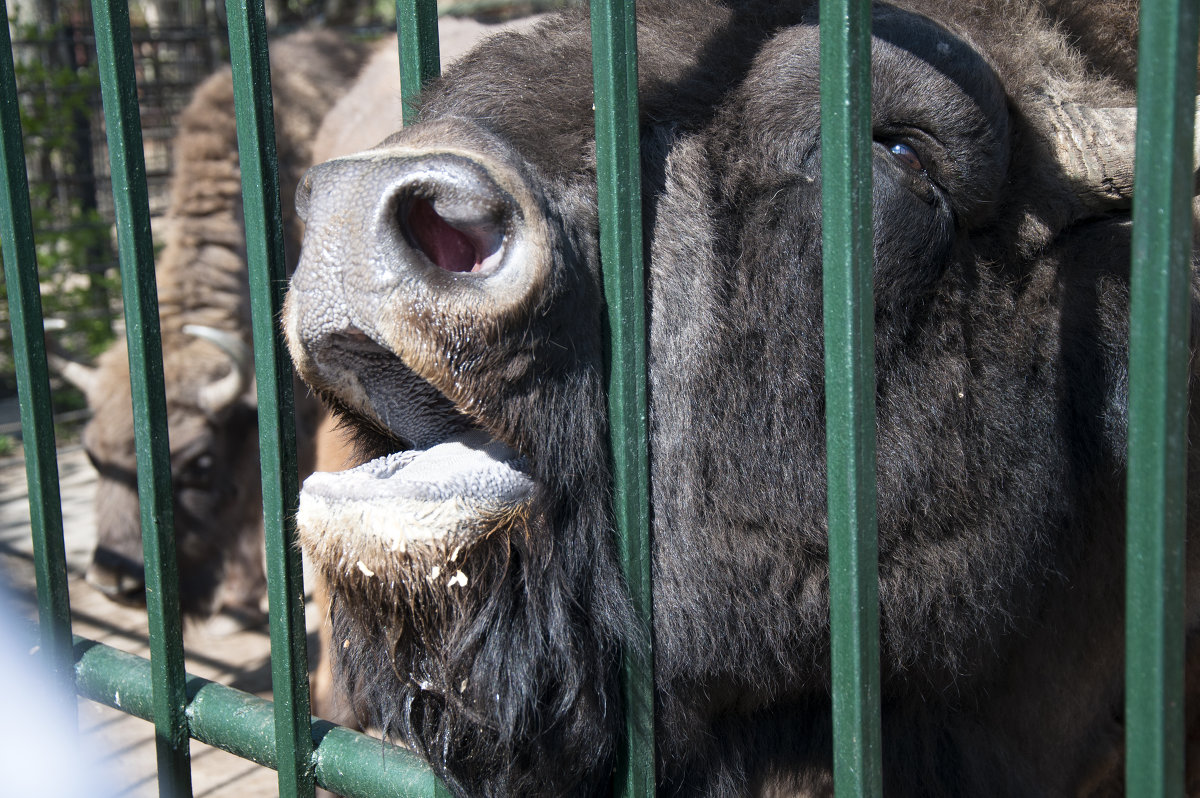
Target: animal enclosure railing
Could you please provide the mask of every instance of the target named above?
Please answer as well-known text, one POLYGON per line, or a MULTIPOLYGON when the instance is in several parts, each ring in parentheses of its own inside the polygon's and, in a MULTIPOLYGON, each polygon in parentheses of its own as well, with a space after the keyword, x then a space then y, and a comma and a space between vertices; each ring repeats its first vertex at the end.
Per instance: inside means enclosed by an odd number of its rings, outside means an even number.
MULTIPOLYGON (((429 768, 407 752, 309 716, 300 565, 292 525, 297 493, 290 370, 277 327, 284 273, 263 4, 228 3, 251 277, 269 566, 274 702, 187 675, 183 668, 157 307, 127 9, 121 0, 96 0, 95 15, 113 174, 133 388, 152 653, 148 661, 72 635, 37 274, 7 21, 0 36, 0 159, 5 181, 0 221, 21 401, 37 573, 41 649, 48 667, 73 683, 79 694, 155 722, 161 795, 190 796, 189 736, 278 770, 281 796, 312 796, 315 783, 349 796, 446 794, 429 768)), ((1183 795, 1183 562, 1193 119, 1199 0, 1149 0, 1143 4, 1132 302, 1128 539, 1127 788, 1131 796, 1183 795)), ((869 3, 865 0, 824 0, 821 5, 825 302, 836 787, 839 797, 881 794, 874 464, 873 313, 871 295, 869 3)), ((631 1, 597 0, 592 6, 602 242, 606 295, 613 338, 609 388, 617 520, 630 589, 644 622, 651 619, 645 336, 639 185, 636 40, 631 1)), ((621 795, 650 795, 654 789, 652 661, 629 660, 623 678, 628 723, 625 753, 614 786, 621 795)), ((433 0, 399 0, 407 121, 412 90, 438 71, 433 0)))

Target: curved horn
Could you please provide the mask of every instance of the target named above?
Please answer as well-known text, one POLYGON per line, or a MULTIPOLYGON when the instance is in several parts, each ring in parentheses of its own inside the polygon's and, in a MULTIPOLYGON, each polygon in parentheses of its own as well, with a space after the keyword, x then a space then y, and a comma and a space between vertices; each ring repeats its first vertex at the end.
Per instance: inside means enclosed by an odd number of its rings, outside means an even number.
POLYGON ((99 386, 99 370, 67 355, 50 333, 60 331, 66 327, 66 323, 60 319, 44 319, 43 324, 44 331, 45 351, 48 365, 57 374, 89 397, 99 386))
POLYGON ((230 332, 202 325, 189 324, 182 327, 182 332, 208 341, 222 350, 232 360, 232 367, 229 374, 203 388, 198 397, 198 403, 207 413, 216 414, 232 405, 254 382, 254 363, 252 351, 240 337, 230 332))
MULTIPOLYGON (((1062 103, 1054 106, 1048 114, 1048 124, 1053 137, 1057 158, 1083 209, 1089 211, 1101 211, 1129 207, 1132 198, 1136 131, 1136 107, 1101 108, 1071 103, 1062 103)), ((1200 100, 1196 101, 1196 111, 1200 115, 1200 100)), ((1193 164, 1198 160, 1194 151, 1193 164)))

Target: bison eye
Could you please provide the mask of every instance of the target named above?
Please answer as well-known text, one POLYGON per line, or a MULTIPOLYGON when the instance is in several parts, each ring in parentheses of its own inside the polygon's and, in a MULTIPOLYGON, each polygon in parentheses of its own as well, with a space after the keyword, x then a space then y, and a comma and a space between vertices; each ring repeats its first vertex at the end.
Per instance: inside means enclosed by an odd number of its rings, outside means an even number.
POLYGON ((902 163, 909 168, 915 171, 921 172, 925 170, 925 166, 913 148, 908 145, 901 142, 895 142, 888 145, 889 151, 902 163))
POLYGON ((215 463, 212 454, 205 453, 195 458, 186 465, 180 477, 182 483, 190 485, 203 485, 211 481, 215 463))

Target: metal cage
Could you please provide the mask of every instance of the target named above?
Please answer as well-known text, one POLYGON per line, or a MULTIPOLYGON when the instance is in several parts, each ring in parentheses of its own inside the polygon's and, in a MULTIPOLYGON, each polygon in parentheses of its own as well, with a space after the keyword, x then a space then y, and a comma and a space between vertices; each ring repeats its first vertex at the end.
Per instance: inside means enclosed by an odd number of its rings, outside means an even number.
MULTIPOLYGON (((46 667, 74 683, 78 694, 152 721, 156 728, 160 795, 191 795, 188 743, 192 737, 277 770, 281 796, 312 796, 317 784, 351 797, 447 795, 429 767, 408 752, 310 716, 300 560, 292 527, 297 493, 290 366, 277 325, 285 279, 263 3, 227 0, 252 293, 267 541, 274 702, 184 673, 155 281, 128 13, 124 0, 95 0, 94 11, 111 161, 133 388, 152 651, 149 661, 72 635, 56 461, 38 283, 7 13, 0 43, 0 119, 4 189, 0 213, 35 542, 40 642, 46 667)), ((1193 121, 1198 27, 1197 0, 1147 0, 1142 9, 1137 178, 1133 256, 1128 534, 1127 790, 1138 797, 1183 795, 1183 572, 1193 121)), ((881 794, 876 542, 870 155, 870 3, 865 0, 825 0, 821 3, 826 369, 836 793, 841 797, 881 794)), ((638 136, 636 34, 632 0, 595 0, 592 12, 602 256, 611 335, 609 399, 619 544, 636 607, 647 625, 651 619, 645 333, 638 136)), ((654 793, 652 662, 628 659, 622 677, 628 720, 624 754, 613 787, 622 796, 654 793)), ((417 90, 438 71, 436 8, 433 0, 398 0, 406 122, 417 90)))

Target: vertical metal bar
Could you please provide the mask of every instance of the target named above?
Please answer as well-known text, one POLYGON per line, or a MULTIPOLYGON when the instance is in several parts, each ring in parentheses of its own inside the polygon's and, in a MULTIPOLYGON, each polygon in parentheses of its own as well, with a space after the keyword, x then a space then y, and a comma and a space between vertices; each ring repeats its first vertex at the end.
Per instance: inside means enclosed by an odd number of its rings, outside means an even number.
POLYGON ((70 611, 62 516, 50 390, 44 346, 42 309, 14 66, 6 3, 0 0, 0 60, 0 132, 3 136, 0 159, 5 188, 0 203, 0 229, 24 443, 37 587, 41 648, 56 675, 70 685, 74 683, 70 611))
POLYGON ((820 9, 821 49, 821 106, 826 418, 835 787, 839 797, 881 795, 878 580, 875 472, 875 405, 873 303, 872 287, 870 17, 870 0, 823 0, 820 9))
POLYGON ((608 391, 610 435, 614 475, 614 512, 620 551, 635 608, 647 632, 646 657, 626 651, 622 675, 622 689, 627 722, 626 739, 616 775, 616 792, 624 797, 655 794, 654 709, 652 627, 651 552, 649 542, 649 484, 644 281, 635 3, 631 0, 593 0, 591 10, 601 256, 610 337, 608 391))
POLYGON ((152 663, 159 793, 174 798, 191 795, 189 740, 185 710, 187 704, 173 516, 171 476, 156 285, 140 121, 127 6, 124 0, 94 0, 93 7, 113 188, 130 368, 141 522, 146 572, 146 590, 152 663))
POLYGON ((417 121, 416 101, 425 84, 440 75, 440 62, 436 0, 396 0, 396 15, 399 43, 401 78, 402 120, 404 125, 411 125, 417 121))
POLYGON ((282 797, 312 798, 315 788, 301 554, 296 542, 295 515, 298 493, 292 366, 278 324, 288 277, 284 250, 269 60, 263 0, 226 0, 234 87, 254 337, 270 615, 271 657, 279 790, 282 797))
POLYGON ((1126 704, 1126 794, 1149 797, 1183 796, 1184 568, 1192 219, 1191 205, 1197 41, 1200 25, 1197 0, 1146 0, 1141 9, 1140 53, 1131 300, 1127 554, 1126 704))

